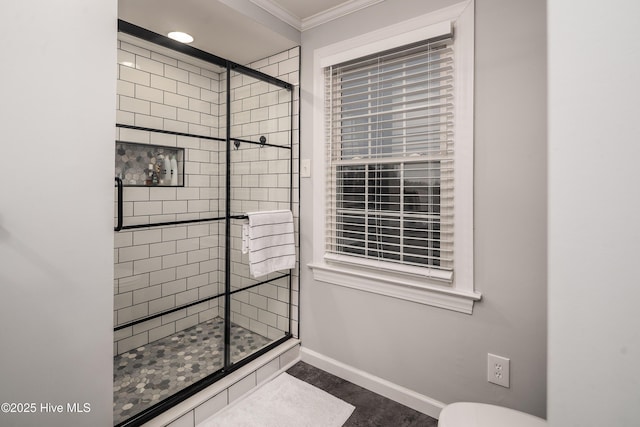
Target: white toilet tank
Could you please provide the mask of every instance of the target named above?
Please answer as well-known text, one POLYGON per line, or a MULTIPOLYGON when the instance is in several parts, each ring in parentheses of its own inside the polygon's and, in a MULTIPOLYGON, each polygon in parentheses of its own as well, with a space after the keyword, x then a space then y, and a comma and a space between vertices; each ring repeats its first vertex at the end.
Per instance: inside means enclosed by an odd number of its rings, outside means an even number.
POLYGON ((462 402, 458 402, 446 406, 441 412, 438 424, 438 427, 546 427, 548 423, 543 419, 535 416, 511 409, 493 405, 478 403, 462 402))

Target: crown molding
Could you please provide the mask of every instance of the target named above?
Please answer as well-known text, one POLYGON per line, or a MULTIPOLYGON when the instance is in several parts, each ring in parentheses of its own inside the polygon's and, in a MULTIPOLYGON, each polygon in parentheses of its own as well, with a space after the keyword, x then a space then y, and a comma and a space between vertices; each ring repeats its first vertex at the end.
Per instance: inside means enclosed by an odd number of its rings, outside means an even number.
POLYGON ((298 17, 287 10, 272 0, 249 0, 254 4, 279 19, 291 26, 295 28, 299 31, 302 31, 302 20, 298 17))
POLYGON ((339 5, 319 13, 303 19, 301 25, 301 31, 305 31, 331 21, 376 4, 385 0, 350 0, 339 5))
POLYGON ((302 19, 293 14, 289 11, 282 7, 273 0, 249 0, 254 4, 284 22, 300 31, 304 31, 334 20, 383 1, 385 0, 349 0, 339 5, 318 13, 309 17, 302 19))

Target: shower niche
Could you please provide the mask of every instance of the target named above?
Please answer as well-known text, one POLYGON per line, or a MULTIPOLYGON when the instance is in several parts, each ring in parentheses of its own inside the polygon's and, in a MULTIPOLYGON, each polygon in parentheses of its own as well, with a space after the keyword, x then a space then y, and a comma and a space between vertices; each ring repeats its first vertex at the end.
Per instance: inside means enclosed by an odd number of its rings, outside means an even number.
POLYGON ((294 213, 294 224, 297 231, 297 134, 297 94, 289 80, 297 80, 299 53, 298 47, 259 61, 256 68, 240 65, 167 38, 123 21, 119 21, 118 60, 118 102, 115 150, 116 199, 114 221, 115 264, 114 299, 114 426, 140 426, 297 334, 297 269, 276 271, 261 277, 251 277, 247 255, 242 252, 242 230, 249 212, 288 209, 294 213), (273 76, 259 71, 260 64, 268 67, 273 76))
POLYGON ((122 180, 123 186, 184 186, 184 149, 179 147, 171 147, 120 141, 116 141, 115 154, 115 175, 122 180))

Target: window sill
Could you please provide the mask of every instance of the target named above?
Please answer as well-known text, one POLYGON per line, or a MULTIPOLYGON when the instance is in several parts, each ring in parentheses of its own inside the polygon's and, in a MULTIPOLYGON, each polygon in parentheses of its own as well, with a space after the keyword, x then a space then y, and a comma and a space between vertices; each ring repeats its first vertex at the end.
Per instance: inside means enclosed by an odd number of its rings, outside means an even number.
POLYGON ((481 293, 458 290, 454 288, 427 283, 423 280, 400 276, 396 274, 392 275, 382 272, 378 273, 324 263, 313 263, 307 265, 312 269, 315 280, 336 285, 378 294, 468 314, 472 314, 474 302, 481 299, 481 293))

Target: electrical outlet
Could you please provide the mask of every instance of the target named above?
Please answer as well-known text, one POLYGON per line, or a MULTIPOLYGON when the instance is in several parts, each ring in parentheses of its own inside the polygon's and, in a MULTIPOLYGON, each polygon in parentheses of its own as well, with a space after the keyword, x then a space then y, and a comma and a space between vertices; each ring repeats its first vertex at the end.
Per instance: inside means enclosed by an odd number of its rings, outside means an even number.
POLYGON ((487 358, 488 362, 488 381, 495 384, 508 388, 510 387, 510 359, 503 357, 495 355, 489 353, 487 358))

